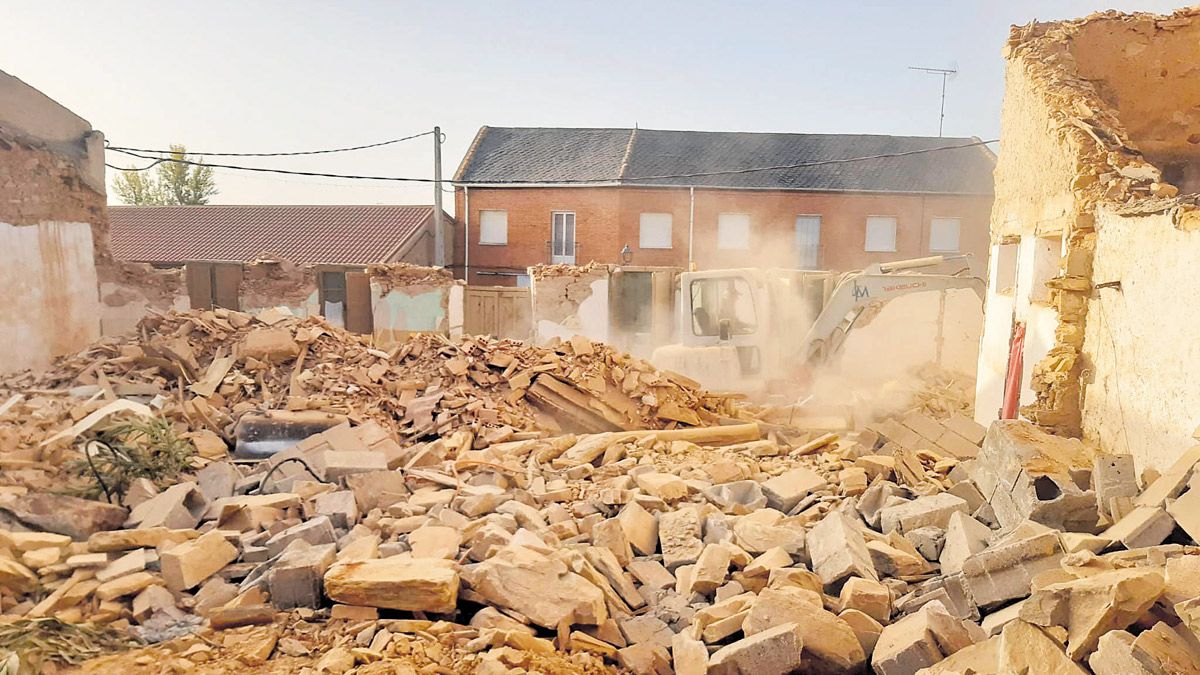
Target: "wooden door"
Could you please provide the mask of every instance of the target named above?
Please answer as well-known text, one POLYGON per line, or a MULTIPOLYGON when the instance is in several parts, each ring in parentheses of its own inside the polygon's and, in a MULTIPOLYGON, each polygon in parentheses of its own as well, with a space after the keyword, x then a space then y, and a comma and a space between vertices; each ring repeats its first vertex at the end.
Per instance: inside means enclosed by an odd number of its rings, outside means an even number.
POLYGON ((532 333, 532 310, 529 288, 491 287, 467 286, 464 293, 464 332, 468 334, 481 335, 491 335, 498 338, 527 339, 532 333))

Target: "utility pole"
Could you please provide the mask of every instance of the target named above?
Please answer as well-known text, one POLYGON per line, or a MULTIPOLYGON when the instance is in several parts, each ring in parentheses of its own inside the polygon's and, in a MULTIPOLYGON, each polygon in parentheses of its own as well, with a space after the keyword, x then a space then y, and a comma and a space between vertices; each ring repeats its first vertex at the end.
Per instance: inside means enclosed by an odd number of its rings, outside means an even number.
POLYGON ((434 240, 435 244, 434 267, 445 267, 445 235, 443 225, 442 187, 442 171, 441 152, 442 136, 439 125, 433 128, 434 146, 434 225, 435 233, 434 240))
POLYGON ((948 78, 956 74, 957 69, 947 69, 923 67, 911 67, 910 65, 909 69, 923 72, 930 74, 940 75, 942 79, 941 98, 939 118, 938 137, 943 137, 944 109, 945 103, 947 82, 948 78))

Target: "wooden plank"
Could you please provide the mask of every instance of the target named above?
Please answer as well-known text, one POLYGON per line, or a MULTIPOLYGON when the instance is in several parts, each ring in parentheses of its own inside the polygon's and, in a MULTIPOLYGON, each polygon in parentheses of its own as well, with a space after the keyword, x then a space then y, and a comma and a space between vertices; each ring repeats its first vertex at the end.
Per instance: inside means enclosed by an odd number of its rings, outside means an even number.
POLYGON ((372 314, 369 276, 365 272, 355 271, 347 271, 345 275, 346 279, 346 303, 345 328, 353 333, 369 334, 373 332, 373 318, 372 314))
POLYGON ((211 282, 211 271, 212 265, 207 263, 186 263, 185 268, 185 273, 191 309, 213 309, 213 290, 211 282))

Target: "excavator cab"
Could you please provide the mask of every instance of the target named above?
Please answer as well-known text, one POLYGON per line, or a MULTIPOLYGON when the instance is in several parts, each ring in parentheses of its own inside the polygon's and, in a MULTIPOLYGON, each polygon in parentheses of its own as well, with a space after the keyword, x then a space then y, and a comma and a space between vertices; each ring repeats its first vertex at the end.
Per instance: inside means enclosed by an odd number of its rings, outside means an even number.
POLYGON ((677 343, 656 349, 651 359, 656 365, 696 379, 711 389, 754 393, 761 389, 769 379, 781 377, 780 367, 795 356, 793 343, 787 337, 805 334, 824 301, 833 273, 791 270, 747 268, 686 273, 680 274, 677 298, 677 343))

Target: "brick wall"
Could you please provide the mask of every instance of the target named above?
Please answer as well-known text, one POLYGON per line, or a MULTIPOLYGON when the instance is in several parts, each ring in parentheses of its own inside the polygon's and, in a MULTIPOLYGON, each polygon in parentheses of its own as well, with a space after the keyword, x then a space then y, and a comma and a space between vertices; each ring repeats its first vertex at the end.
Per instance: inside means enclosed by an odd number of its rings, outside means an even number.
MULTIPOLYGON (((981 276, 986 269, 991 196, 944 196, 697 189, 692 253, 699 269, 751 266, 796 267, 795 224, 797 215, 821 215, 820 268, 848 271, 875 262, 929 255, 930 220, 935 217, 961 218, 960 250, 974 255, 972 269, 981 276), (722 213, 745 213, 751 217, 750 247, 744 251, 717 249, 717 217, 722 213), (892 216, 897 218, 896 252, 878 253, 864 251, 867 216, 892 216)), ((548 262, 552 211, 573 211, 576 215, 577 263, 582 264, 590 260, 619 264, 621 247, 628 244, 633 251, 632 264, 687 266, 690 199, 687 189, 612 187, 581 188, 471 188, 470 193, 470 284, 513 285, 515 276, 498 276, 487 272, 523 272, 528 265, 548 262), (640 213, 670 213, 672 217, 672 249, 640 249, 639 244, 640 213), (480 245, 479 241, 480 211, 494 209, 508 211, 508 245, 480 245)), ((463 189, 456 191, 456 214, 467 214, 463 189)), ((455 246, 455 268, 460 277, 463 269, 463 247, 455 246)), ((456 241, 462 243, 465 217, 460 215, 456 224, 456 241)))

